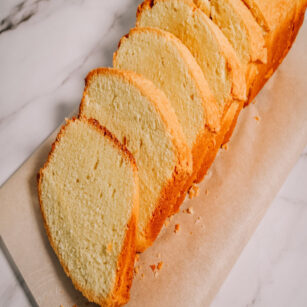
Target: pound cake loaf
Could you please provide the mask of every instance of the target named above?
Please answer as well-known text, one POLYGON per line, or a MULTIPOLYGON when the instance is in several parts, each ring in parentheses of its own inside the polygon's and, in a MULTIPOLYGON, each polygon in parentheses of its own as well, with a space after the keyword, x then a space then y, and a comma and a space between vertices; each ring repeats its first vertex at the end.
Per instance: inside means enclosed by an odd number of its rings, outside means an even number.
POLYGON ((180 125, 170 103, 164 93, 156 87, 152 82, 133 72, 109 68, 101 68, 93 70, 87 77, 85 89, 80 108, 80 115, 96 119, 109 130, 124 144, 136 159, 140 181, 140 197, 139 216, 137 236, 137 251, 143 251, 152 244, 159 233, 166 218, 171 214, 172 208, 176 203, 179 194, 184 188, 191 175, 192 167, 191 152, 188 147, 180 125))
POLYGON ((219 119, 221 123, 221 128, 220 133, 215 136, 214 145, 210 149, 210 160, 206 159, 201 167, 197 176, 198 183, 204 176, 208 168, 212 163, 216 154, 222 143, 227 142, 231 135, 240 112, 246 99, 246 83, 244 73, 244 68, 240 63, 235 51, 226 38, 216 25, 199 9, 190 0, 146 0, 139 6, 137 14, 137 26, 142 27, 150 26, 159 28, 172 33, 184 43, 196 60, 202 70, 212 92, 214 94, 219 112, 219 119), (230 115, 235 108, 237 110, 232 119, 230 115), (230 108, 232 104, 236 105, 230 108))
POLYGON ((245 4, 261 27, 263 31, 267 49, 267 63, 258 63, 258 73, 251 86, 249 91, 247 103, 251 102, 278 67, 290 49, 298 33, 299 29, 303 22, 307 4, 307 0, 242 0, 245 4))
POLYGON ((49 241, 60 261, 66 274, 71 278, 74 285, 88 300, 103 306, 118 306, 127 302, 129 298, 129 291, 132 282, 135 253, 136 230, 138 207, 138 183, 137 168, 134 159, 127 149, 119 143, 111 133, 99 125, 97 121, 80 118, 69 120, 59 133, 50 153, 47 161, 39 173, 38 180, 38 189, 40 205, 49 241))
POLYGON ((118 49, 114 55, 113 64, 116 68, 131 70, 143 75, 152 81, 159 88, 164 91, 177 115, 178 120, 181 125, 189 147, 192 153, 193 163, 193 173, 190 180, 178 199, 178 203, 174 208, 174 213, 178 210, 187 190, 194 180, 208 151, 208 147, 214 141, 215 135, 219 128, 219 121, 217 105, 200 68, 194 58, 186 47, 172 34, 156 28, 135 28, 130 30, 129 34, 121 39, 118 49))

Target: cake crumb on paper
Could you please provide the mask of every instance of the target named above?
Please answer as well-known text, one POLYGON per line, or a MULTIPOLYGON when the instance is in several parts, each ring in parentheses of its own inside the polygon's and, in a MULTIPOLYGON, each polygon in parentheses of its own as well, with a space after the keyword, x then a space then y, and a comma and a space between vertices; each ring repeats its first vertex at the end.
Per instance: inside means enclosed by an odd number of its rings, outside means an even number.
POLYGON ((209 193, 209 191, 210 190, 206 189, 205 193, 208 197, 209 193))
POLYGON ((179 231, 180 227, 180 225, 178 224, 176 224, 174 230, 175 234, 176 233, 179 231))
POLYGON ((193 214, 194 212, 193 208, 191 207, 190 207, 185 210, 183 211, 186 212, 188 214, 193 214))
POLYGON ((254 116, 254 119, 259 122, 260 120, 261 119, 257 116, 254 116))
POLYGON ((192 199, 197 196, 198 196, 199 192, 199 187, 195 184, 193 184, 188 191, 189 198, 192 199))
POLYGON ((137 253, 135 256, 135 262, 138 262, 140 258, 140 254, 137 253))
POLYGON ((156 266, 157 265, 153 264, 151 265, 150 266, 151 270, 154 272, 156 268, 156 266))
POLYGON ((222 145, 222 149, 226 151, 228 150, 228 143, 226 143, 222 145))
POLYGON ((161 269, 163 265, 163 261, 162 261, 158 263, 157 266, 157 270, 161 270, 161 269))
POLYGON ((134 273, 136 274, 140 273, 139 272, 140 267, 138 266, 137 265, 134 269, 134 273))

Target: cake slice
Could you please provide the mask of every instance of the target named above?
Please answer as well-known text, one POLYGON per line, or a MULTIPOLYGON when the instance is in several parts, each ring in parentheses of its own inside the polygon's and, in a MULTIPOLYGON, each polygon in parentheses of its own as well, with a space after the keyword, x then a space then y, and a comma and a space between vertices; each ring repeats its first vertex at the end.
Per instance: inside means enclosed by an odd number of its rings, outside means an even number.
POLYGON ((126 303, 129 298, 129 291, 132 282, 135 252, 136 229, 138 206, 138 182, 137 169, 134 159, 127 149, 118 142, 113 135, 94 120, 87 120, 82 118, 69 120, 61 129, 53 145, 47 161, 39 173, 38 180, 38 189, 40 205, 49 241, 59 259, 66 274, 71 278, 74 285, 88 300, 104 306, 117 306, 126 303))
MULTIPOLYGON (((222 123, 220 133, 216 135, 214 142, 215 147, 214 152, 217 153, 218 149, 222 143, 228 142, 236 123, 237 119, 246 99, 246 89, 245 70, 237 56, 235 51, 231 45, 218 27, 212 22, 208 16, 195 6, 192 1, 186 0, 146 0, 138 8, 136 25, 139 27, 155 27, 170 32, 182 41, 192 54, 202 70, 204 75, 215 98, 219 112, 219 119, 222 123), (230 112, 231 114, 236 107, 236 113, 232 119, 230 117, 230 112), (230 108, 232 104, 236 105, 230 108)), ((206 173, 208 166, 212 164, 215 155, 210 154, 210 160, 205 160, 203 165, 200 169, 197 182, 202 179, 206 173)))
POLYGON ((191 152, 188 147, 180 125, 170 103, 162 91, 155 87, 152 82, 133 72, 109 68, 100 68, 90 72, 86 79, 86 85, 80 109, 80 115, 96 119, 109 130, 123 143, 134 156, 138 167, 140 182, 140 199, 139 218, 137 236, 137 251, 143 251, 152 244, 159 233, 167 216, 171 214, 179 193, 183 190, 191 174, 192 166, 191 152))
POLYGON ((217 131, 219 130, 219 118, 218 107, 199 66, 187 48, 172 34, 156 28, 134 28, 124 37, 120 41, 118 50, 114 55, 113 64, 116 68, 131 70, 143 75, 152 81, 159 88, 164 91, 174 109, 192 154, 193 162, 193 173, 189 183, 179 198, 178 204, 173 211, 177 211, 181 202, 184 198, 185 193, 194 180, 208 152, 208 147, 214 139, 217 131))

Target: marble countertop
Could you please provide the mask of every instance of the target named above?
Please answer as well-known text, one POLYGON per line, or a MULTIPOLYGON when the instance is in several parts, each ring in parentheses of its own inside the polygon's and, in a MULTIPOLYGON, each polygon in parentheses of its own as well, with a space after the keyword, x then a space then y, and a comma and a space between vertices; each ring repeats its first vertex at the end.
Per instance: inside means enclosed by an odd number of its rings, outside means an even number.
MULTIPOLYGON (((112 55, 121 36, 127 33, 134 24, 136 8, 140 1, 130 0, 93 0, 89 1, 77 0, 23 0, 1 0, 0 5, 0 164, 0 186, 24 162, 45 138, 78 106, 84 85, 84 78, 90 69, 100 66, 111 66, 112 55)), ((271 306, 307 306, 307 267, 306 263, 307 249, 307 188, 307 146, 282 188, 215 299, 212 306, 216 307, 271 306)), ((15 276, 8 263, 4 249, 0 241, 0 306, 32 306, 25 293, 25 287, 19 276, 15 276)))

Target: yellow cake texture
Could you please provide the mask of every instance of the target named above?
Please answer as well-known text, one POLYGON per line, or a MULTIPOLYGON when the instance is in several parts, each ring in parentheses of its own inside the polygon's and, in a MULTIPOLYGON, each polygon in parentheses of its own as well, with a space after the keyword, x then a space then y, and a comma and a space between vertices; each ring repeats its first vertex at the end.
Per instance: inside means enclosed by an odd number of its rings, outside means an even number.
POLYGON ((192 1, 186 0, 156 0, 152 1, 146 0, 138 8, 136 25, 139 27, 155 27, 170 32, 183 42, 195 58, 204 75, 215 98, 216 107, 218 108, 220 125, 221 129, 216 135, 205 158, 197 176, 199 182, 206 173, 222 143, 228 141, 235 126, 236 121, 246 99, 246 84, 244 68, 241 64, 232 46, 222 32, 203 11, 195 6, 192 1))
POLYGON ((97 121, 80 118, 69 120, 59 133, 45 164, 39 173, 38 186, 40 205, 49 240, 63 267, 65 272, 72 280, 74 285, 88 300, 104 306, 116 306, 126 303, 129 298, 129 291, 132 282, 135 253, 136 230, 139 198, 139 188, 137 170, 135 160, 125 147, 120 144, 112 134, 100 126, 97 121))
POLYGON ((180 204, 183 200, 187 190, 194 180, 203 164, 209 149, 214 140, 216 134, 219 130, 219 116, 217 104, 209 88, 202 71, 194 58, 190 52, 182 42, 172 34, 157 28, 142 28, 138 27, 130 30, 129 34, 123 37, 119 43, 119 47, 114 55, 113 62, 114 67, 131 70, 143 75, 152 81, 159 88, 164 91, 174 109, 192 154, 193 162, 193 173, 190 181, 179 198, 178 203, 175 209, 178 210, 180 204))
POLYGON ((234 49, 245 70, 247 89, 248 91, 255 78, 258 74, 258 64, 262 63, 266 64, 267 60, 267 50, 263 30, 256 21, 254 17, 244 3, 240 0, 193 0, 199 8, 203 7, 202 2, 209 3, 210 10, 203 10, 214 23, 219 27, 234 49))
POLYGON ((188 147, 183 133, 171 104, 163 92, 157 88, 153 83, 142 76, 130 71, 108 68, 101 68, 91 71, 86 79, 86 85, 80 109, 80 115, 90 118, 94 118, 113 133, 128 149, 134 155, 138 167, 140 182, 140 203, 137 239, 137 251, 143 251, 152 244, 160 231, 166 218, 171 214, 179 194, 184 188, 192 170, 192 163, 191 152, 188 147))

